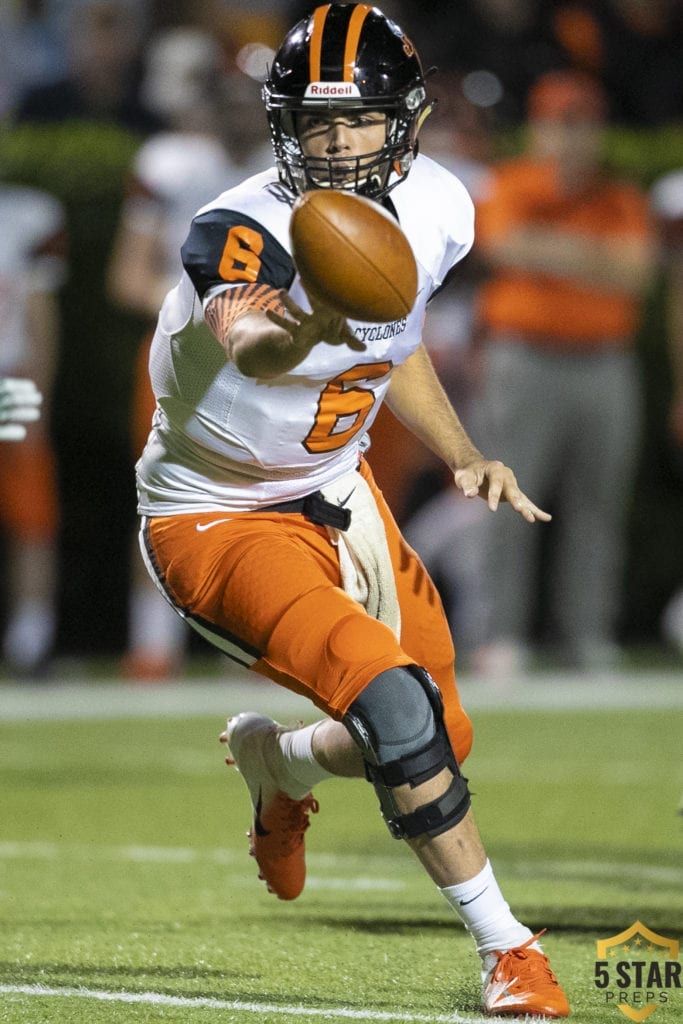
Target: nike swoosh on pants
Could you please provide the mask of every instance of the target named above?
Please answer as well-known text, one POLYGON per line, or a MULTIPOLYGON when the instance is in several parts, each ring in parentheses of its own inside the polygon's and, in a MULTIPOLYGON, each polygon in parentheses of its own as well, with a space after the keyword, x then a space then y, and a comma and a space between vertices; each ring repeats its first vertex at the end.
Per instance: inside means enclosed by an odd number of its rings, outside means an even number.
POLYGON ((196 524, 196 528, 197 532, 203 532, 213 527, 225 522, 230 521, 231 516, 207 523, 201 524, 196 524))

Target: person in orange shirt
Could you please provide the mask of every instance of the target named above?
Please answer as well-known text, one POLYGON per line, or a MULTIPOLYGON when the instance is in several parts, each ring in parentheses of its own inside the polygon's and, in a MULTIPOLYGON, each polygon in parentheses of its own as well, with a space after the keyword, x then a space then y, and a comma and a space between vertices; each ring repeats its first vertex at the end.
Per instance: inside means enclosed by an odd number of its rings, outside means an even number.
POLYGON ((616 627, 621 592, 624 522, 638 448, 640 409, 639 378, 632 344, 656 254, 648 201, 632 184, 607 176, 601 163, 608 104, 597 82, 577 71, 554 71, 540 77, 528 97, 529 145, 526 155, 499 164, 477 209, 478 240, 491 274, 480 291, 479 312, 485 339, 485 368, 475 414, 479 435, 505 459, 514 451, 523 467, 525 482, 556 513, 543 583, 539 571, 540 553, 534 537, 522 534, 508 518, 482 525, 483 572, 489 626, 474 660, 474 668, 483 673, 505 674, 524 669, 528 662, 539 593, 547 594, 549 623, 559 653, 568 664, 585 670, 613 667, 619 661, 616 627))

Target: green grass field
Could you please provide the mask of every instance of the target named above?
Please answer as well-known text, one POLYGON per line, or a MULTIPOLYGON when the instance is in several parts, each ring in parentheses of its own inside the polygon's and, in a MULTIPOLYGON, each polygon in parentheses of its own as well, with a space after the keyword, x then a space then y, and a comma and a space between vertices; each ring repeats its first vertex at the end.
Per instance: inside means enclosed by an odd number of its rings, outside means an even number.
MULTIPOLYGON (((223 765, 218 737, 226 713, 249 709, 274 710, 284 720, 315 717, 312 707, 260 684, 246 697, 242 678, 223 687, 193 681, 184 687, 140 688, 92 683, 87 687, 0 688, 0 1021, 15 1024, 178 1021, 184 1024, 289 1024, 300 1021, 478 1022, 478 963, 471 942, 407 849, 388 836, 367 783, 336 780, 318 788, 321 810, 308 834, 309 883, 301 899, 286 905, 266 893, 247 854, 248 796, 239 774, 223 765)), ((549 928, 544 944, 571 1000, 575 1024, 622 1024, 627 1018, 592 984, 597 943, 640 921, 668 938, 683 939, 683 819, 676 812, 683 788, 681 772, 683 685, 681 679, 643 675, 628 681, 539 680, 501 692, 463 679, 463 692, 475 724, 475 747, 467 766, 477 816, 502 888, 519 915, 533 928, 549 928)), ((683 1020, 683 991, 672 989, 651 1019, 660 1024, 683 1020)))

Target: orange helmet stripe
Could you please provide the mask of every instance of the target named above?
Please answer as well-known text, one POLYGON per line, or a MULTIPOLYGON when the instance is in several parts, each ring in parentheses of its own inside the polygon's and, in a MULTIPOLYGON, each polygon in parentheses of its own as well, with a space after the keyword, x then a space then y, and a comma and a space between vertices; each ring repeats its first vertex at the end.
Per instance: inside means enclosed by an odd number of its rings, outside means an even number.
POLYGON ((322 42, 324 28, 326 20, 331 4, 316 8, 313 15, 313 26, 309 46, 309 81, 313 82, 317 82, 321 80, 321 64, 322 42))
POLYGON ((360 36, 365 19, 372 9, 369 5, 363 4, 359 4, 353 11, 349 24, 344 54, 343 75, 343 81, 348 82, 353 82, 353 74, 360 36))

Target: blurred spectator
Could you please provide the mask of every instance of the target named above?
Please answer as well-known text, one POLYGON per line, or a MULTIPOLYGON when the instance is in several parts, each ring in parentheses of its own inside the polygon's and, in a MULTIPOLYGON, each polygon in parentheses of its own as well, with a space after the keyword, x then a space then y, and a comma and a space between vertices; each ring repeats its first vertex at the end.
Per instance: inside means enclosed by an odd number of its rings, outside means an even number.
POLYGON ((505 123, 518 123, 523 119, 525 97, 532 82, 539 74, 570 62, 563 43, 555 31, 553 16, 556 5, 538 0, 462 0, 457 4, 444 0, 403 0, 403 23, 427 62, 435 64, 442 70, 462 75, 467 98, 477 105, 495 108, 498 117, 505 123))
MULTIPOLYGON (((201 23, 205 29, 213 31, 230 51, 233 58, 241 48, 256 44, 261 44, 272 49, 273 55, 289 25, 289 21, 284 9, 287 5, 285 0, 275 3, 270 0, 203 0, 201 7, 201 23)), ((316 3, 311 3, 309 10, 314 7, 316 3)))
MULTIPOLYGON (((666 281, 666 305, 665 328, 669 350, 671 373, 671 398, 669 418, 672 460, 683 481, 683 169, 666 175, 655 182, 651 192, 653 206, 660 229, 663 265, 666 281)), ((679 566, 680 586, 668 602, 662 617, 662 630, 665 638, 674 649, 683 654, 683 566, 679 566)))
MULTIPOLYGON (((463 94, 461 80, 455 76, 438 74, 431 83, 430 96, 437 100, 434 111, 426 120, 420 134, 420 151, 445 166, 462 181, 474 198, 483 186, 493 149, 494 128, 491 112, 468 102, 463 94)), ((443 465, 413 434, 396 421, 389 409, 382 407, 371 431, 372 445, 367 457, 398 521, 410 531, 408 523, 423 505, 440 500, 444 488, 452 485, 452 478, 443 465)), ((423 337, 447 393, 458 409, 463 413, 469 394, 469 376, 472 363, 470 348, 473 327, 474 299, 481 266, 475 254, 470 253, 430 304, 423 337)), ((441 578, 445 599, 448 587, 445 578, 441 578)), ((463 498, 463 512, 465 507, 474 505, 463 498)), ((441 548, 440 542, 434 549, 435 556, 441 548)), ((425 531, 430 513, 426 510, 425 531)), ((418 551, 425 558, 425 548, 418 551)), ((444 576, 450 571, 444 566, 444 576)))
POLYGON ((23 445, 0 447, 0 526, 3 532, 7 587, 4 596, 7 603, 2 648, 2 661, 9 672, 23 676, 37 676, 45 670, 52 650, 55 621, 56 542, 59 513, 54 461, 49 428, 50 418, 49 406, 60 325, 55 295, 65 273, 64 218, 61 205, 49 194, 0 182, 0 375, 33 380, 46 399, 41 421, 31 425, 23 445))
POLYGON ((647 126, 655 126, 679 121, 683 115, 683 79, 680 73, 683 21, 683 8, 678 0, 609 0, 598 4, 584 0, 558 0, 545 6, 550 30, 564 52, 564 63, 598 76, 607 95, 611 117, 616 123, 647 126))
POLYGON ((65 9, 68 70, 66 76, 55 81, 29 88, 17 104, 15 118, 18 123, 27 121, 48 122, 82 119, 110 121, 135 132, 146 134, 161 127, 163 123, 142 102, 139 95, 139 58, 144 36, 140 7, 130 0, 69 0, 65 9))
MULTIPOLYGON (((496 124, 490 108, 475 105, 466 99, 461 76, 437 75, 433 89, 437 102, 434 112, 426 121, 420 135, 420 151, 436 160, 462 181, 475 204, 486 192, 495 156, 496 124)), ((471 349, 476 326, 475 299, 485 268, 475 248, 458 266, 458 270, 430 303, 430 314, 425 323, 424 340, 437 367, 440 379, 456 407, 465 415, 470 395, 470 376, 473 366, 471 349)))
POLYGON ((11 116, 18 100, 28 89, 54 81, 66 72, 66 56, 58 34, 43 10, 43 5, 14 2, 0 6, 0 119, 11 116))
POLYGON ((624 519, 632 489, 639 435, 640 403, 639 375, 632 344, 654 263, 653 233, 647 200, 631 184, 609 178, 600 167, 607 100, 593 79, 575 72, 554 72, 541 77, 529 94, 529 154, 499 165, 477 213, 479 247, 492 272, 480 295, 480 313, 486 334, 485 373, 472 432, 484 451, 496 451, 503 461, 516 452, 520 484, 555 514, 540 575, 538 542, 507 516, 483 527, 481 536, 488 617, 487 641, 476 661, 482 673, 508 672, 525 667, 541 593, 547 626, 568 664, 587 670, 612 666, 619 660, 614 630, 622 594, 624 519))
MULTIPOLYGON (((439 467, 437 476, 432 460, 428 458, 416 475, 412 488, 415 495, 407 511, 412 513, 403 526, 405 537, 417 551, 439 588, 453 633, 458 639, 459 657, 466 657, 473 637, 480 635, 481 608, 479 550, 475 540, 480 521, 487 513, 478 503, 466 500, 453 484, 452 476, 439 467)), ((470 404, 477 371, 476 316, 476 298, 484 270, 475 245, 451 279, 430 303, 430 312, 425 322, 423 338, 449 396, 466 424, 470 418, 470 404)), ((476 204, 486 192, 494 159, 495 125, 491 109, 474 105, 465 98, 461 80, 453 76, 436 76, 433 89, 439 101, 434 113, 425 124, 420 137, 420 150, 446 167, 463 182, 476 204)))
MULTIPOLYGON (((238 71, 225 72, 225 56, 217 40, 197 27, 177 27, 157 34, 148 52, 142 94, 148 106, 165 119, 171 128, 148 139, 137 153, 113 249, 108 288, 114 301, 150 320, 136 363, 133 434, 134 459, 139 456, 149 433, 155 404, 149 380, 149 351, 153 327, 164 296, 176 284, 182 270, 180 250, 191 221, 198 209, 223 191, 273 162, 258 84, 238 71)), ((139 556, 136 530, 132 589, 129 613, 129 639, 124 674, 138 680, 161 680, 177 673, 190 632, 181 618, 171 609, 152 582, 139 556)))
POLYGON ((114 307, 105 295, 104 278, 124 186, 125 172, 143 134, 164 124, 139 98, 139 58, 145 35, 145 4, 129 0, 50 0, 46 8, 60 29, 69 58, 69 77, 27 92, 17 107, 14 126, 7 139, 9 172, 14 180, 55 193, 65 206, 70 247, 69 276, 59 296, 63 339, 56 371, 51 422, 53 428, 62 513, 58 544, 60 562, 57 583, 57 655, 78 656, 115 650, 120 641, 125 613, 121 592, 126 589, 121 548, 128 550, 126 521, 135 522, 135 496, 127 444, 128 408, 133 340, 139 335, 141 320, 114 307))

